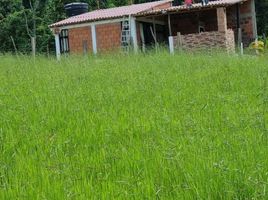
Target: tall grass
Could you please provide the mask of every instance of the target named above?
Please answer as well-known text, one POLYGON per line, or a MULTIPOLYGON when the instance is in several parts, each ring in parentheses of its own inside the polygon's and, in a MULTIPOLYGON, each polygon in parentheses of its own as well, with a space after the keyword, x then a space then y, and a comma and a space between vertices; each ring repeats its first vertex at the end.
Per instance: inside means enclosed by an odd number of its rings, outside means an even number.
POLYGON ((268 132, 267 128, 268 112, 268 62, 266 58, 241 57, 222 55, 198 55, 184 54, 171 56, 163 52, 153 54, 124 56, 120 55, 109 55, 97 57, 70 57, 58 62, 53 59, 39 57, 34 61, 28 57, 0 56, 0 199, 268 199, 268 132))

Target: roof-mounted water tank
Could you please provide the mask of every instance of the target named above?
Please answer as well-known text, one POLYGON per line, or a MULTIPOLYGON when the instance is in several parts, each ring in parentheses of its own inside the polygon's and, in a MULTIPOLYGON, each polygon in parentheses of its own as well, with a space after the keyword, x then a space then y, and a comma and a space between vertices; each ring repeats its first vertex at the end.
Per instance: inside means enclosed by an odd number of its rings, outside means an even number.
POLYGON ((66 11, 67 16, 70 17, 82 14, 88 12, 88 4, 86 3, 77 2, 75 3, 70 3, 65 5, 64 7, 66 11))

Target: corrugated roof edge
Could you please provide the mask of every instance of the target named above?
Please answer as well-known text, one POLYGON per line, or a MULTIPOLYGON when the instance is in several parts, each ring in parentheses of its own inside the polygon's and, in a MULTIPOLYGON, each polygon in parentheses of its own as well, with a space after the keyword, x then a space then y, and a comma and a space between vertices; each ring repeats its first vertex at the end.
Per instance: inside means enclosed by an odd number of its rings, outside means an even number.
POLYGON ((134 16, 140 12, 144 12, 152 10, 155 7, 162 5, 166 3, 172 2, 174 0, 162 0, 160 1, 150 2, 138 4, 134 4, 126 6, 117 7, 105 9, 103 9, 91 11, 90 12, 79 15, 73 17, 67 18, 58 22, 49 25, 49 28, 53 28, 60 27, 64 26, 69 25, 79 24, 92 22, 105 20, 121 18, 122 17, 128 16, 131 14, 126 14, 114 16, 111 15, 109 18, 109 16, 105 17, 97 17, 93 19, 84 19, 86 20, 81 19, 79 20, 80 17, 85 15, 88 14, 92 14, 90 13, 101 11, 99 12, 106 11, 110 12, 108 11, 111 9, 121 8, 122 9, 126 8, 127 9, 131 8, 131 6, 143 6, 147 4, 148 5, 152 4, 152 6, 150 7, 133 14, 130 15, 134 16), (71 19, 77 19, 75 20, 71 21, 73 20, 71 19))

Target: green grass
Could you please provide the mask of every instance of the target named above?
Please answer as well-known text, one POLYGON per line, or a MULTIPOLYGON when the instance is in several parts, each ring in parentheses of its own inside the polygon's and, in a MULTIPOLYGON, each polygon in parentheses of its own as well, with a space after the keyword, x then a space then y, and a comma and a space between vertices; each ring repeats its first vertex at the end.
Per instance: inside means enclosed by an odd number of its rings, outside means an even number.
POLYGON ((157 199, 268 199, 268 62, 267 58, 245 57, 222 55, 195 55, 187 54, 170 56, 166 52, 152 54, 124 56, 120 55, 109 55, 97 57, 71 57, 58 62, 52 59, 37 57, 35 62, 29 57, 0 56, 0 199, 157 199))

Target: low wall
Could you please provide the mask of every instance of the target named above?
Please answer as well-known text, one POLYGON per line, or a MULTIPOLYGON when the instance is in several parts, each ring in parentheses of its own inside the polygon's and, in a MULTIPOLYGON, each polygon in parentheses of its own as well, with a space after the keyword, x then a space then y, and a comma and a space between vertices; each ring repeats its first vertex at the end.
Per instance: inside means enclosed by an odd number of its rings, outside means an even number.
POLYGON ((234 31, 232 30, 227 30, 226 35, 226 47, 228 52, 235 53, 235 40, 234 31))
POLYGON ((220 49, 226 50, 229 52, 234 52, 235 50, 235 45, 234 34, 233 30, 229 29, 225 32, 220 32, 216 31, 210 32, 205 32, 194 34, 181 35, 177 36, 173 36, 170 42, 173 43, 173 50, 178 48, 189 51, 196 50, 220 49))

